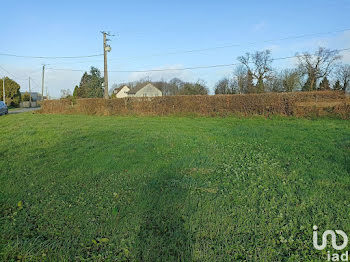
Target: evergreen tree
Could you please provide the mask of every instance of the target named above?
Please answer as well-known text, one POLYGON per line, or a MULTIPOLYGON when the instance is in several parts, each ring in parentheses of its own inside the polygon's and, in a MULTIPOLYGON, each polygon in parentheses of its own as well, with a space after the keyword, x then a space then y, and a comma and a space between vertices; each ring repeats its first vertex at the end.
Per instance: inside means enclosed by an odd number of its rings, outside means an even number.
POLYGON ((207 95, 208 93, 208 88, 206 87, 204 82, 200 80, 199 80, 195 83, 185 82, 182 88, 179 92, 180 95, 207 95))
POLYGON ((74 98, 78 97, 79 86, 77 85, 76 85, 73 92, 73 97, 76 97, 74 98))
POLYGON ((101 77, 101 73, 100 73, 99 69, 96 68, 91 66, 90 73, 85 72, 82 77, 80 83, 79 87, 74 90, 75 94, 76 93, 77 97, 84 98, 104 97, 103 96, 103 90, 102 85, 103 81, 103 77, 101 77))
POLYGON ((246 80, 246 92, 244 93, 256 93, 256 88, 253 82, 253 75, 251 71, 249 70, 248 69, 246 80))
POLYGON ((328 77, 324 77, 320 84, 319 85, 318 91, 319 90, 330 90, 330 84, 327 78, 328 77))
POLYGON ((308 91, 315 90, 315 87, 316 85, 314 81, 312 88, 311 85, 311 80, 309 77, 306 82, 302 88, 302 91, 308 91))
POLYGON ((342 87, 339 80, 337 80, 333 86, 333 90, 341 90, 342 88, 342 87))
POLYGON ((262 78, 259 78, 257 82, 256 89, 257 93, 261 93, 265 92, 265 87, 264 82, 262 78))

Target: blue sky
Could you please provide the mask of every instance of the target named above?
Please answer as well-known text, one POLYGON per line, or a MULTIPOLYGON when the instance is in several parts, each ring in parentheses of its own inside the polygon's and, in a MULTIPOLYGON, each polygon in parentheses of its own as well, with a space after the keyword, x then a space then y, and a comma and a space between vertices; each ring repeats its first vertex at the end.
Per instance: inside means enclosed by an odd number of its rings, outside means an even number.
MULTIPOLYGON (((39 56, 76 56, 102 53, 102 30, 110 31, 115 34, 111 42, 112 50, 109 54, 109 70, 142 70, 187 67, 220 64, 236 63, 239 55, 258 50, 271 49, 273 57, 289 56, 301 51, 314 51, 319 46, 334 48, 343 48, 350 47, 350 31, 283 41, 263 42, 269 40, 298 35, 335 31, 350 28, 350 1, 346 0, 242 1, 110 1, 36 1, 1 1, 0 53, 39 56), (238 43, 235 47, 191 53, 165 54, 171 52, 220 46, 238 43), (259 42, 254 45, 249 42, 259 42)), ((41 81, 41 65, 46 62, 48 68, 88 70, 91 65, 103 69, 103 57, 71 59, 31 59, 0 56, 0 65, 17 77, 23 91, 28 90, 28 81, 20 79, 30 76, 35 80, 31 88, 39 92, 41 81)), ((210 88, 221 78, 230 74, 234 68, 217 68, 183 71, 174 71, 143 73, 109 73, 109 86, 125 81, 136 80, 143 77, 149 77, 154 80, 176 77, 195 82, 198 78, 205 80, 210 88)), ((61 89, 72 89, 79 83, 82 72, 48 70, 45 81, 50 95, 59 98, 61 89)), ((292 67, 296 61, 290 60, 273 63, 273 67, 292 67)), ((343 62, 350 62, 350 52, 344 53, 343 62)), ((9 75, 0 68, 0 75, 9 75)))

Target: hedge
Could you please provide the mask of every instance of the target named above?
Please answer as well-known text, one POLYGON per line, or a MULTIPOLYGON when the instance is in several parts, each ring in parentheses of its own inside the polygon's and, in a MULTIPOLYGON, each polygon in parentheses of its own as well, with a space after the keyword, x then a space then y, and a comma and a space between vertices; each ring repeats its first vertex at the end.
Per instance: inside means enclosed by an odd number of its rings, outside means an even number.
POLYGON ((242 116, 261 115, 267 116, 274 115, 294 116, 298 117, 323 116, 333 116, 345 119, 349 119, 350 115, 350 98, 346 96, 344 92, 338 91, 315 91, 312 92, 274 93, 252 94, 218 95, 173 96, 168 96, 149 98, 117 98, 108 100, 100 98, 77 99, 75 100, 67 99, 43 101, 40 113, 80 114, 99 115, 148 115, 161 116, 176 115, 217 116, 238 115, 242 116))

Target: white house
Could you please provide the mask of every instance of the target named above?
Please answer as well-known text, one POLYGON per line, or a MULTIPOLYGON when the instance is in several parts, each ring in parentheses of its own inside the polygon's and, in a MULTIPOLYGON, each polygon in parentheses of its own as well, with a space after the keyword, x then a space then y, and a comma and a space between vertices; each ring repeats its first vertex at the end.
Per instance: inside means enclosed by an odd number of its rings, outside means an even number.
POLYGON ((153 97, 162 96, 162 92, 152 84, 148 84, 144 86, 140 86, 133 88, 129 91, 128 92, 128 96, 131 97, 153 97))
POLYGON ((130 88, 128 86, 124 85, 124 86, 117 88, 113 89, 115 90, 113 91, 116 96, 116 98, 123 98, 128 96, 128 91, 130 91, 130 88))

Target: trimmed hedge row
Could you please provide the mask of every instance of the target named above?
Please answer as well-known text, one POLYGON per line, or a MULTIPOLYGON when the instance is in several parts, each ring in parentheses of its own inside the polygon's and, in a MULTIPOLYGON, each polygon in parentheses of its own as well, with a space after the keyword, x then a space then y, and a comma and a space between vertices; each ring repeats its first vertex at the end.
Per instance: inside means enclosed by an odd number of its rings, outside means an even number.
POLYGON ((304 117, 330 115, 345 119, 350 118, 350 100, 343 92, 331 91, 318 91, 314 92, 273 93, 255 94, 233 95, 220 95, 210 96, 206 95, 186 96, 168 96, 149 98, 131 98, 111 99, 107 100, 99 98, 80 99, 74 100, 67 99, 42 101, 42 109, 38 112, 45 113, 80 114, 101 115, 156 115, 160 116, 173 115, 223 116, 232 114, 244 116, 259 115, 269 116, 270 115, 278 115, 304 117))

